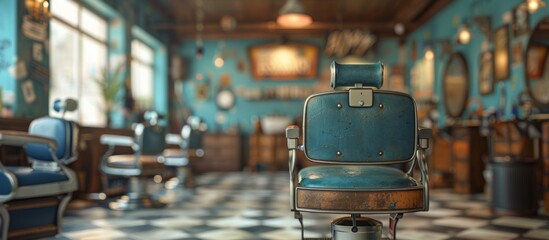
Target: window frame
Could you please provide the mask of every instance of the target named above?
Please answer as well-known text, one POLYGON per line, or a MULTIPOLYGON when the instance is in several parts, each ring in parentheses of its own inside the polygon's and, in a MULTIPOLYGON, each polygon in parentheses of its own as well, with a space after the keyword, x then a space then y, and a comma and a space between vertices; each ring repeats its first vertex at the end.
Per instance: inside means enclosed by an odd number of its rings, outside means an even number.
MULTIPOLYGON (((110 49, 109 38, 110 40, 109 23, 108 18, 99 13, 93 8, 86 5, 79 1, 69 0, 77 6, 77 14, 78 22, 74 25, 56 14, 52 12, 51 14, 50 23, 54 20, 58 22, 62 25, 77 33, 77 66, 78 64, 77 74, 78 78, 75 82, 77 85, 77 101, 81 101, 83 94, 84 77, 85 75, 83 67, 83 52, 84 38, 87 38, 97 43, 105 46, 106 53, 104 60, 105 64, 104 68, 108 71, 110 71, 109 57, 110 49), (105 39, 104 41, 82 29, 82 16, 84 11, 87 11, 95 15, 105 21, 106 28, 105 29, 105 39)), ((78 107, 76 117, 76 122, 82 124, 83 117, 82 113, 84 109, 78 107)), ((101 117, 109 119, 108 113, 107 113, 101 117)), ((51 97, 47 100, 51 103, 52 101, 51 97)), ((108 127, 109 122, 105 123, 108 127)), ((89 125, 93 127, 98 125, 89 125)), ((47 94, 51 93, 51 91, 47 94)), ((101 113, 105 114, 105 112, 101 113)), ((51 28, 50 33, 51 35, 51 28)))

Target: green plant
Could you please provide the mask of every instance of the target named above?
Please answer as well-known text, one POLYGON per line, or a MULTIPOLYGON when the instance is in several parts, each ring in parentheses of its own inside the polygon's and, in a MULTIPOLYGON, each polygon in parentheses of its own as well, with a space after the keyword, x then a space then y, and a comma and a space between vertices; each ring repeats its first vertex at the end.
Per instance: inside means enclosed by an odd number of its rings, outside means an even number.
POLYGON ((112 70, 106 68, 102 69, 98 77, 93 80, 99 85, 103 98, 105 102, 105 110, 107 113, 114 103, 119 92, 124 86, 126 80, 121 78, 124 72, 124 66, 125 65, 121 64, 112 70))

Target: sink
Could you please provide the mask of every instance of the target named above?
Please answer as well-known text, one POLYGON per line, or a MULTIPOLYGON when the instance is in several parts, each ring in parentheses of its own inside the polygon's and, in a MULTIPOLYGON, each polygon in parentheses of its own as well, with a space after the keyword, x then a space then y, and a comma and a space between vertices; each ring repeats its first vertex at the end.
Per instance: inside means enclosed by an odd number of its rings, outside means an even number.
POLYGON ((292 117, 286 116, 266 116, 262 118, 261 118, 260 122, 264 134, 280 134, 284 133, 287 126, 294 123, 294 119, 292 117))

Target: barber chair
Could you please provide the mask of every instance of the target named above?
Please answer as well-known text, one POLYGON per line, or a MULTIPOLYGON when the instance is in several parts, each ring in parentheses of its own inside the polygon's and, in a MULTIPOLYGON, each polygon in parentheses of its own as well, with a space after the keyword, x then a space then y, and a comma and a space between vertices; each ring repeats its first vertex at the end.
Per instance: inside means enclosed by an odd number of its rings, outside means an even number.
POLYGON ((404 213, 429 210, 429 195, 427 167, 424 157, 426 149, 429 147, 430 129, 418 129, 416 106, 415 102, 409 95, 397 92, 380 90, 383 82, 383 67, 381 63, 357 65, 344 65, 333 62, 331 68, 331 86, 334 91, 315 94, 308 97, 304 105, 302 145, 299 140, 300 134, 298 126, 291 125, 286 130, 289 153, 290 177, 290 207, 301 226, 303 239, 303 212, 334 214, 350 214, 350 217, 336 218, 332 223, 332 238, 337 240, 374 239, 382 239, 382 225, 379 221, 362 216, 360 214, 389 214, 389 237, 396 239, 396 224, 404 213), (308 167, 296 172, 296 150, 303 150, 308 159, 325 165, 308 167), (418 181, 411 176, 415 165, 419 166, 421 176, 418 181), (403 163, 408 163, 409 168, 404 171, 392 166, 403 163), (352 87, 347 90, 335 90, 339 87, 352 87))
POLYGON ((108 145, 108 149, 102 158, 100 168, 102 172, 108 176, 115 176, 128 178, 127 194, 122 196, 115 201, 109 203, 109 208, 117 210, 130 210, 144 208, 161 207, 165 205, 152 197, 148 190, 148 182, 156 175, 162 174, 165 169, 162 163, 163 159, 162 153, 165 148, 165 129, 158 125, 158 114, 154 112, 147 112, 145 115, 146 122, 133 125, 134 137, 105 134, 101 136, 100 141, 103 144, 108 145), (128 147, 133 150, 133 154, 115 154, 115 147, 128 147))
MULTIPOLYGON (((75 173, 69 169, 65 165, 75 160, 77 155, 77 144, 78 128, 75 123, 61 118, 43 117, 33 120, 30 125, 28 132, 6 131, 0 131, 0 145, 19 146, 23 147, 31 166, 5 166, 0 162, 0 239, 31 239, 55 236, 59 231, 64 211, 72 195, 77 188, 77 179, 75 173)), ((76 101, 70 99, 65 101, 55 101, 54 108, 57 112, 75 111, 77 105, 76 101)))
POLYGON ((174 189, 187 187, 188 188, 194 187, 194 181, 192 169, 192 161, 202 157, 204 154, 202 147, 202 137, 200 127, 201 121, 199 117, 192 116, 187 119, 187 123, 182 128, 180 134, 166 134, 166 144, 178 145, 179 149, 166 149, 163 154, 164 165, 176 168, 176 176, 166 182, 165 187, 168 189, 174 189))

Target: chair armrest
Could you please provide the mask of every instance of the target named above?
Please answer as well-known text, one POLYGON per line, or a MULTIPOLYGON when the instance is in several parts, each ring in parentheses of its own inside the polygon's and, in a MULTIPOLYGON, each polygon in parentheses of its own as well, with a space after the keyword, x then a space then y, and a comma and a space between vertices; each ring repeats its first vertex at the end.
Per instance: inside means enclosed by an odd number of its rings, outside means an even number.
POLYGON ((295 125, 291 125, 286 128, 286 132, 287 144, 289 152, 289 163, 290 185, 290 210, 294 212, 296 208, 295 206, 295 202, 294 198, 295 194, 295 187, 297 183, 296 154, 297 149, 300 149, 299 143, 298 138, 299 140, 299 127, 295 125))
POLYGON ((170 134, 166 134, 165 138, 166 144, 181 145, 182 141, 182 139, 181 135, 177 134, 169 133, 170 134))
POLYGON ((297 149, 298 147, 299 131, 299 127, 295 125, 291 125, 286 128, 286 135, 288 147, 288 149, 297 149))
POLYGON ((32 135, 25 132, 15 131, 0 131, 0 145, 23 146, 30 144, 41 144, 45 145, 49 148, 54 152, 57 150, 57 143, 54 139, 35 135, 32 135))
POLYGON ((126 136, 116 135, 106 134, 102 134, 100 138, 100 143, 103 144, 111 146, 124 146, 131 147, 134 145, 134 141, 132 137, 126 136))
POLYGON ((418 130, 419 146, 421 149, 425 149, 429 148, 429 139, 432 138, 432 129, 428 128, 421 128, 418 130))

